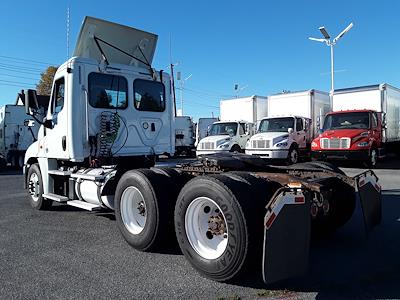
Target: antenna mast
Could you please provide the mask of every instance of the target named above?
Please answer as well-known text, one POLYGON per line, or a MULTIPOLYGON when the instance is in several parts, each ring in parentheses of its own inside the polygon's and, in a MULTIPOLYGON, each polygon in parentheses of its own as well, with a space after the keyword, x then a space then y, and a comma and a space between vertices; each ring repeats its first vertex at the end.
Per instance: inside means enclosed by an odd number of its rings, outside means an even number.
POLYGON ((67 54, 67 59, 69 59, 69 34, 70 18, 70 6, 68 5, 67 9, 67 13, 66 30, 66 38, 67 54))

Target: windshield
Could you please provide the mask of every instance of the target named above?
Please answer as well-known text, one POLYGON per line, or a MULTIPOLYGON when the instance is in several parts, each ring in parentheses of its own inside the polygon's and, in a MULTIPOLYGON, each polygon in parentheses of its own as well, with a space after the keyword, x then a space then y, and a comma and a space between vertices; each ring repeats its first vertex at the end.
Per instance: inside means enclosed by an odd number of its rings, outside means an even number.
POLYGON ((289 128, 295 129, 294 128, 294 118, 290 117, 286 117, 288 118, 276 118, 266 119, 262 120, 259 126, 259 131, 257 132, 287 132, 289 128))
POLYGON ((323 130, 342 129, 366 129, 370 128, 369 112, 355 112, 353 113, 341 113, 329 115, 326 118, 324 122, 323 130))
POLYGON ((226 135, 235 136, 237 132, 238 123, 217 123, 212 125, 209 134, 210 136, 221 135, 226 135))

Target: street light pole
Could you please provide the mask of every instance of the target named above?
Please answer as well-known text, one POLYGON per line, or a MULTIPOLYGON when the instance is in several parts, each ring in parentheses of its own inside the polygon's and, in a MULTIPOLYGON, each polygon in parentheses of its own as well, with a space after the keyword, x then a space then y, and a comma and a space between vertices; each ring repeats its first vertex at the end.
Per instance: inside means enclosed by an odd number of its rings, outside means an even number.
POLYGON ((330 98, 330 102, 331 108, 333 103, 334 87, 334 47, 340 38, 342 38, 346 32, 347 33, 353 26, 353 23, 350 23, 337 37, 332 40, 330 36, 326 30, 325 27, 319 27, 320 32, 321 32, 324 37, 325 38, 317 38, 309 37, 309 39, 315 41, 319 42, 323 42, 328 46, 330 47, 331 57, 331 83, 330 98))
POLYGON ((333 103, 334 85, 334 49, 333 44, 330 45, 331 55, 331 87, 330 94, 331 108, 333 103))

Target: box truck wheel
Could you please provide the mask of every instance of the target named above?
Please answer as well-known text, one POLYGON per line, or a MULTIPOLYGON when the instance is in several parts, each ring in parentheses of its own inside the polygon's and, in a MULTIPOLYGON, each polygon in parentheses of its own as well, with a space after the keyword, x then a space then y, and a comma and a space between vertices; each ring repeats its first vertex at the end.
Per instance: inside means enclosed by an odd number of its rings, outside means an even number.
POLYGON ((119 181, 116 189, 115 200, 115 214, 118 227, 125 240, 133 247, 138 250, 144 251, 157 249, 159 247, 169 245, 171 241, 175 241, 173 229, 173 214, 174 202, 171 196, 174 189, 171 189, 172 182, 165 174, 161 174, 148 169, 139 169, 126 172, 119 181))
POLYGON ((27 186, 30 197, 29 196, 29 201, 32 207, 39 210, 44 210, 49 208, 52 204, 52 200, 47 200, 43 198, 43 185, 41 172, 38 164, 36 163, 30 166, 28 171, 27 178, 27 182, 26 186, 27 186))
POLYGON ((249 184, 240 178, 235 180, 227 175, 213 175, 211 176, 199 176, 193 179, 186 184, 179 195, 175 208, 175 230, 180 248, 187 259, 195 269, 204 276, 219 281, 226 281, 242 273, 246 270, 250 270, 254 273, 256 272, 252 265, 253 259, 257 260, 261 272, 261 263, 263 231, 263 226, 258 227, 254 226, 260 220, 262 224, 264 211, 258 207, 263 207, 265 203, 252 198, 252 192, 249 184))
POLYGON ((241 153, 243 152, 240 146, 236 144, 235 145, 234 144, 230 150, 230 152, 236 152, 241 153))
POLYGON ((299 157, 299 153, 297 147, 298 146, 292 146, 289 151, 287 160, 288 162, 288 164, 294 164, 298 162, 299 157))

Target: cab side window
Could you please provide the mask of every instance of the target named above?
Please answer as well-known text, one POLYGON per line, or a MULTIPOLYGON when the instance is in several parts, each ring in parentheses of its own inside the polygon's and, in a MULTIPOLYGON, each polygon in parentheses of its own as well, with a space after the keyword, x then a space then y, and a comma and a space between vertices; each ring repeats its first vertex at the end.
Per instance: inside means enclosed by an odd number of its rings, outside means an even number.
POLYGON ((64 76, 56 81, 54 85, 53 96, 52 103, 53 101, 52 108, 52 113, 58 113, 63 109, 64 103, 65 87, 65 83, 64 76))
POLYGON ((296 131, 302 131, 304 129, 303 124, 303 120, 301 118, 297 118, 296 121, 296 131))
POLYGON ((244 135, 245 133, 245 124, 244 123, 240 123, 239 128, 239 135, 244 135))

